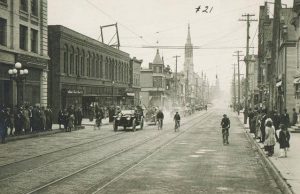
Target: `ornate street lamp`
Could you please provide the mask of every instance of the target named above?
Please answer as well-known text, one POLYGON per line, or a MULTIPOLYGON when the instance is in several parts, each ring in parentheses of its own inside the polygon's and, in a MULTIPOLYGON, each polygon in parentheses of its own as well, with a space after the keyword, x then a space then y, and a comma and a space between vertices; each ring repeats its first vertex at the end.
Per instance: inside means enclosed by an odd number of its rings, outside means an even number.
POLYGON ((23 103, 24 99, 24 91, 26 76, 27 76, 29 72, 28 69, 22 69, 22 64, 19 62, 17 62, 14 67, 13 69, 9 69, 8 73, 10 76, 10 80, 12 80, 16 81, 17 87, 17 104, 20 105, 23 103))

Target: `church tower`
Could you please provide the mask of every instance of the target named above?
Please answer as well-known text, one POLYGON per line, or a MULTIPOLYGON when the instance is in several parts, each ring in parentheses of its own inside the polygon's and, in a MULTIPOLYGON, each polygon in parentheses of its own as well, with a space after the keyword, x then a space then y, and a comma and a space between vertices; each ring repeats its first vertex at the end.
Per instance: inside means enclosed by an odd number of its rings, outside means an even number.
POLYGON ((190 86, 192 83, 191 81, 195 79, 193 79, 194 72, 193 55, 193 46, 191 40, 190 29, 190 25, 188 25, 188 33, 186 42, 185 47, 185 51, 184 68, 184 72, 186 76, 187 79, 190 80, 189 83, 190 86))

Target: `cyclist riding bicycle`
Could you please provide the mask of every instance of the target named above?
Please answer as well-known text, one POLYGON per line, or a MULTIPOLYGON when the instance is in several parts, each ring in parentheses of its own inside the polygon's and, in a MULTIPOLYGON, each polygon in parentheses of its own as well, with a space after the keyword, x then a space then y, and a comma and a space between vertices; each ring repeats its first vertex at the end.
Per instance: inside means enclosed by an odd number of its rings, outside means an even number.
POLYGON ((156 115, 156 118, 158 122, 158 129, 162 129, 163 125, 164 114, 163 113, 161 110, 159 110, 156 115))
POLYGON ((229 144, 228 140, 229 132, 230 125, 230 121, 226 114, 224 114, 222 119, 221 122, 222 132, 223 142, 224 146, 225 144, 229 144))
POLYGON ((174 114, 175 128, 175 132, 178 130, 176 129, 180 127, 180 116, 178 112, 176 112, 175 116, 174 114))

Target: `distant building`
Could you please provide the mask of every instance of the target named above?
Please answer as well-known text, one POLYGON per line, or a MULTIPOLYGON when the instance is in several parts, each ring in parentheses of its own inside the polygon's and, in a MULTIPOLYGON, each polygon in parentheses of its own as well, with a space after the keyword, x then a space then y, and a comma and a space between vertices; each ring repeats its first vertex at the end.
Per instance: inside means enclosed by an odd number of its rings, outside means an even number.
POLYGON ((130 70, 131 68, 130 83, 131 87, 127 89, 126 95, 129 97, 130 96, 134 97, 132 98, 127 98, 127 99, 132 101, 130 102, 125 103, 128 104, 140 105, 141 102, 140 99, 141 83, 140 85, 141 77, 141 65, 143 61, 144 60, 139 60, 134 57, 130 61, 130 70))
POLYGON ((90 107, 97 105, 102 106, 123 105, 129 102, 129 98, 134 99, 133 95, 128 96, 128 89, 131 83, 131 78, 133 70, 130 66, 130 61, 129 54, 114 48, 60 25, 48 26, 49 32, 49 54, 51 58, 49 85, 49 91, 51 95, 49 101, 53 108, 55 113, 62 109, 72 105, 76 107, 82 107, 85 115, 90 107))
POLYGON ((38 104, 42 106, 47 106, 47 100, 48 96, 47 91, 48 63, 49 59, 48 54, 47 4, 47 0, 0 0, 0 80, 0 104, 15 105, 17 100, 16 98, 17 94, 16 86, 15 82, 11 81, 7 70, 14 68, 15 63, 20 62, 23 68, 29 69, 29 73, 27 77, 23 91, 19 90, 24 94, 24 101, 32 105, 38 104))
POLYGON ((141 104, 146 107, 153 106, 162 107, 160 108, 164 107, 165 98, 166 82, 166 76, 164 72, 165 66, 163 61, 159 53, 159 52, 158 48, 154 59, 152 63, 149 63, 149 68, 147 69, 141 69, 141 95, 140 93, 141 100, 141 104))

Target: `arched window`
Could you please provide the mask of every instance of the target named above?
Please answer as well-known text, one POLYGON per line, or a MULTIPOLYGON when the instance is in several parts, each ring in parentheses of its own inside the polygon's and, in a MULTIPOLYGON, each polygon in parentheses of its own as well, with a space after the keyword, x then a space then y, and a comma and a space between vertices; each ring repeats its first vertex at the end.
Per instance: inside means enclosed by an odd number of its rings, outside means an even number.
POLYGON ((95 61, 95 55, 93 52, 92 56, 91 65, 91 77, 95 77, 96 74, 95 69, 96 64, 95 61))
POLYGON ((70 53, 70 74, 74 74, 74 65, 75 67, 74 60, 74 48, 75 47, 71 46, 70 53))
POLYGON ((89 51, 88 50, 87 59, 87 76, 90 77, 91 63, 91 55, 89 51))
POLYGON ((103 78, 103 57, 104 56, 100 55, 100 78, 103 78))
POLYGON ((96 77, 99 78, 100 76, 99 77, 100 73, 99 67, 100 69, 99 60, 99 56, 97 53, 96 58, 96 77))
POLYGON ((80 58, 80 61, 81 65, 80 63, 81 69, 81 76, 85 76, 85 54, 84 50, 82 50, 80 58))
POLYGON ((63 58, 64 56, 63 61, 63 73, 67 74, 68 72, 68 46, 66 45, 64 45, 63 50, 63 58))
POLYGON ((109 78, 111 81, 113 77, 112 76, 112 60, 110 57, 109 62, 109 67, 108 65, 109 71, 109 78))
POLYGON ((80 71, 79 68, 79 58, 80 52, 79 48, 77 48, 75 54, 75 73, 78 77, 80 75, 79 72, 80 71))
POLYGON ((109 79, 109 71, 108 67, 109 65, 109 61, 108 57, 106 57, 105 62, 105 79, 109 79))
POLYGON ((122 73, 121 64, 119 60, 118 63, 118 71, 119 69, 118 73, 119 81, 121 82, 122 81, 121 78, 122 73))

